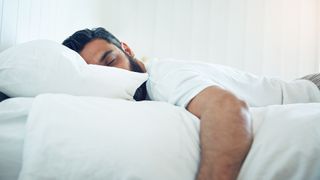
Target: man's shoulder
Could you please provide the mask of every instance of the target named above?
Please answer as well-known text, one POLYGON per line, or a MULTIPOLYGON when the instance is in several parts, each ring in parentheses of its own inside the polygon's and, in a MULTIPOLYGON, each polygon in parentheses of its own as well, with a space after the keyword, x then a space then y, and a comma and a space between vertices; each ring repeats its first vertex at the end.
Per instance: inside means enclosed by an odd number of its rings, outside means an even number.
POLYGON ((211 67, 216 66, 215 64, 203 62, 199 61, 187 60, 172 58, 156 58, 149 60, 146 64, 147 72, 150 74, 157 73, 161 72, 161 73, 174 71, 183 70, 194 70, 211 67))

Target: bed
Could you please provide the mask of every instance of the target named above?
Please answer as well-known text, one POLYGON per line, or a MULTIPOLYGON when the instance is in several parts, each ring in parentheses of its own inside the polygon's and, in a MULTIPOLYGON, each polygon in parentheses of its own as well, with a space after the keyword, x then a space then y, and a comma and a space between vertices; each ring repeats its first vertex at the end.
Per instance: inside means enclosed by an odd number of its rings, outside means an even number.
MULTIPOLYGON (((164 102, 150 101, 135 102, 132 98, 137 87, 147 79, 146 75, 122 71, 114 68, 87 65, 81 61, 81 57, 74 52, 70 52, 56 43, 45 41, 28 43, 9 50, 0 54, 0 91, 12 97, 0 102, 0 179, 9 180, 13 179, 28 180, 59 179, 102 179, 181 180, 195 179, 200 160, 199 131, 199 120, 185 109, 164 102), (105 76, 111 76, 121 80, 116 82, 105 76)), ((242 167, 238 180, 253 180, 257 179, 268 180, 299 179, 315 180, 320 179, 320 137, 320 103, 301 103, 303 104, 275 105, 249 109, 253 121, 254 139, 251 149, 242 167)))
POLYGON ((23 142, 25 135, 25 125, 29 111, 32 106, 33 98, 10 98, 0 102, 0 179, 5 180, 12 180, 17 179, 22 165, 22 158, 23 142))
MULTIPOLYGON (((1 130, 0 139, 1 149, 0 178, 9 180, 18 178, 20 173, 20 179, 179 179, 194 179, 199 161, 199 122, 195 117, 183 109, 161 102, 135 102, 113 99, 93 97, 81 97, 62 94, 46 94, 33 98, 10 98, 0 103, 1 130)), ((240 173, 238 179, 319 179, 320 157, 319 131, 320 104, 312 103, 281 106, 276 105, 262 108, 254 108, 250 109, 253 120, 255 140, 240 173)))

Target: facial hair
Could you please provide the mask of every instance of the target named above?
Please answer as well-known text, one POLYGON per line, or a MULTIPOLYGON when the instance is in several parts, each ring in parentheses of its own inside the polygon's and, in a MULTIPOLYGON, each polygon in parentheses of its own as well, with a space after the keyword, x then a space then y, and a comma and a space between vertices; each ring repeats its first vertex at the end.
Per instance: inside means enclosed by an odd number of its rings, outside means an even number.
MULTIPOLYGON (((146 82, 144 82, 136 91, 133 98, 137 101, 141 101, 146 99, 147 92, 146 87, 146 82)), ((137 60, 132 57, 127 55, 130 65, 130 70, 134 72, 143 73, 144 73, 143 69, 141 68, 137 62, 137 60)))
POLYGON ((139 64, 138 64, 136 59, 132 57, 127 55, 128 61, 129 59, 130 67, 130 71, 141 73, 144 73, 143 69, 141 68, 139 64))

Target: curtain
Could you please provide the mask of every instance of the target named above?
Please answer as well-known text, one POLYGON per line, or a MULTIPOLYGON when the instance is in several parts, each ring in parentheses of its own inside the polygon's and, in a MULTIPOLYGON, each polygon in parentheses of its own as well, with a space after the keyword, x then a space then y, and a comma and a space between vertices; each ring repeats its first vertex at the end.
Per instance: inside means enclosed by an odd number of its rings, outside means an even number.
POLYGON ((293 79, 309 73, 319 72, 320 54, 320 0, 314 0, 94 0, 90 1, 86 0, 0 0, 0 51, 14 44, 36 39, 50 39, 60 42, 76 30, 104 26, 122 40, 128 43, 138 57, 171 57, 186 60, 201 61, 226 65, 257 74, 278 77, 285 79, 293 79))
POLYGON ((260 75, 264 75, 289 79, 297 78, 306 74, 319 71, 320 21, 320 0, 107 0, 105 4, 105 27, 125 41, 134 49, 139 56, 154 57, 172 57, 187 60, 196 60, 226 65, 234 67, 260 75))

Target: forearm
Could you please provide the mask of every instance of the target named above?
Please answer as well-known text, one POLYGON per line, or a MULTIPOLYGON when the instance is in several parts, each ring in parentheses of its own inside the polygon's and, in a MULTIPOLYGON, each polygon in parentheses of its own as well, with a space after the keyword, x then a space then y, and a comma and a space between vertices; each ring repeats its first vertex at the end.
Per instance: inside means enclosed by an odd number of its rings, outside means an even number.
POLYGON ((252 140, 252 135, 250 125, 245 122, 249 122, 249 116, 243 111, 243 115, 239 116, 239 113, 221 109, 221 107, 216 107, 216 111, 214 108, 211 112, 207 112, 202 115, 200 125, 201 130, 200 132, 201 154, 201 163, 198 175, 198 180, 216 179, 220 180, 229 179, 227 180, 236 179, 242 164, 249 150, 252 140))
POLYGON ((210 180, 214 179, 221 180, 227 179, 229 180, 236 179, 242 164, 251 146, 253 135, 252 137, 251 123, 247 107, 245 103, 237 98, 229 92, 217 87, 211 87, 204 90, 195 97, 188 105, 188 110, 200 119, 200 132, 201 154, 201 159, 199 171, 197 177, 198 180, 210 180))

